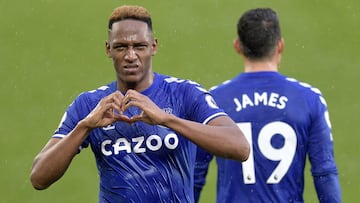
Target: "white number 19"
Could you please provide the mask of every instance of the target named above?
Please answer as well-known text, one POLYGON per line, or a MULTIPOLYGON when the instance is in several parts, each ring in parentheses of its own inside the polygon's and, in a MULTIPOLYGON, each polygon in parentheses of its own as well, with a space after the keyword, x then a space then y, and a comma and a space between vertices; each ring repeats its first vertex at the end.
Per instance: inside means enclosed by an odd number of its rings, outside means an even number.
MULTIPOLYGON (((284 176, 287 172, 293 160, 295 153, 297 145, 297 139, 296 134, 292 127, 286 123, 277 121, 269 123, 260 130, 257 142, 259 149, 264 156, 270 160, 275 161, 280 161, 276 167, 268 178, 266 184, 274 184, 279 183, 284 176), (271 138, 276 135, 281 135, 284 139, 284 145, 280 148, 274 148, 271 143, 271 138)), ((248 160, 242 163, 243 173, 243 180, 245 184, 254 184, 256 180, 254 162, 251 123, 237 123, 238 127, 242 130, 250 145, 250 154, 248 160)))

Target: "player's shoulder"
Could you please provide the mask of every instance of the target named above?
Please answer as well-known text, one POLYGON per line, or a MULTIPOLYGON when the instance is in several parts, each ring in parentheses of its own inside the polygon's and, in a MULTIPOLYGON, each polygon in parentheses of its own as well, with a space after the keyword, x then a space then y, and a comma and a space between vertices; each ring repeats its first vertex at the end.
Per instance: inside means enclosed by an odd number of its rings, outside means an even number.
POLYGON ((310 106, 315 106, 313 105, 320 104, 326 106, 327 106, 327 104, 326 100, 322 94, 321 90, 318 88, 306 82, 300 81, 294 78, 288 77, 285 78, 288 84, 287 86, 291 86, 294 87, 290 90, 294 93, 292 94, 297 94, 301 96, 302 96, 303 99, 307 101, 310 106))
POLYGON ((301 81, 291 77, 284 77, 284 78, 286 81, 288 86, 292 86, 295 89, 301 92, 303 92, 303 94, 317 96, 321 96, 322 94, 321 90, 318 88, 314 86, 309 83, 301 81))
POLYGON ((189 85, 187 84, 196 85, 200 85, 200 84, 190 79, 186 79, 178 77, 167 75, 156 73, 155 73, 157 78, 158 78, 163 81, 170 84, 182 84, 189 85))
POLYGON ((228 79, 230 80, 226 80, 222 82, 219 84, 213 86, 209 88, 209 91, 212 92, 220 91, 222 89, 226 89, 228 85, 229 86, 230 86, 232 81, 233 80, 228 79))
POLYGON ((170 86, 176 89, 190 89, 194 88, 199 90, 207 92, 207 90, 202 87, 202 85, 195 81, 190 79, 183 79, 183 78, 166 75, 156 73, 156 77, 160 80, 166 85, 170 86))
POLYGON ((111 82, 111 83, 104 85, 92 90, 82 92, 78 95, 77 100, 85 100, 91 103, 93 102, 96 103, 104 97, 110 94, 116 90, 116 81, 111 82))

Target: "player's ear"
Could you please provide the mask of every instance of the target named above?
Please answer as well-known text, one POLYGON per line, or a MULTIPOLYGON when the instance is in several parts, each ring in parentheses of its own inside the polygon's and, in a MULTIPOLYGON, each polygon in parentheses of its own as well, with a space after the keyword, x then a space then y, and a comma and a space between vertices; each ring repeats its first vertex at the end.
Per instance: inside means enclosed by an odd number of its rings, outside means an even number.
POLYGON ((281 54, 283 53, 284 49, 284 43, 285 43, 283 38, 281 38, 278 42, 278 46, 277 44, 278 49, 278 53, 281 54))
POLYGON ((110 58, 111 58, 110 47, 110 43, 109 45, 108 41, 105 41, 105 43, 106 55, 110 58))
POLYGON ((151 48, 152 56, 156 55, 158 47, 158 43, 157 39, 154 39, 151 46, 153 46, 151 48))
POLYGON ((242 52, 239 39, 237 38, 233 41, 233 45, 235 50, 238 54, 242 54, 242 52))

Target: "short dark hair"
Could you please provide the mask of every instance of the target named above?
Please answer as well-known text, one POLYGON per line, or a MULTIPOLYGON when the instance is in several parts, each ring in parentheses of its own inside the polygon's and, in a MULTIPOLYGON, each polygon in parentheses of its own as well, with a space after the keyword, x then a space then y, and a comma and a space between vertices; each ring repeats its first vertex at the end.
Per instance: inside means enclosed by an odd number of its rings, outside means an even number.
POLYGON ((278 42, 281 38, 281 32, 278 17, 275 11, 269 8, 257 8, 249 10, 242 15, 239 20, 237 26, 237 30, 238 36, 240 43, 241 48, 245 57, 249 58, 251 60, 259 60, 267 58, 273 56, 275 48, 278 42))
POLYGON ((124 5, 114 9, 109 19, 108 25, 108 29, 110 30, 112 29, 112 25, 116 22, 127 19, 132 19, 141 21, 145 22, 148 26, 151 31, 152 29, 152 22, 150 13, 143 7, 134 5, 124 5))

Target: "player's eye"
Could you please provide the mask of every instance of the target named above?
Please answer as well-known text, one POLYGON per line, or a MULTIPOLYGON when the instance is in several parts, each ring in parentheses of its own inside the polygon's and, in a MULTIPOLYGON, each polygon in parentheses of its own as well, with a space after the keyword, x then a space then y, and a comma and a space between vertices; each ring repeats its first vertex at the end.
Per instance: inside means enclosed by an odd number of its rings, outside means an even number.
POLYGON ((134 48, 137 50, 141 50, 139 51, 144 50, 148 47, 146 44, 145 44, 137 44, 139 45, 135 45, 134 48))
POLYGON ((128 46, 124 45, 115 45, 113 48, 116 50, 121 51, 126 50, 128 46))

